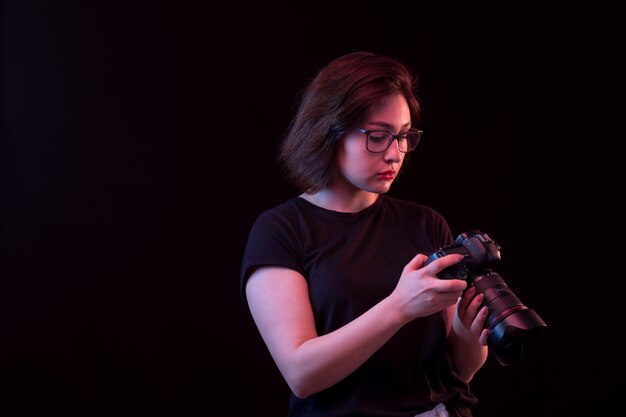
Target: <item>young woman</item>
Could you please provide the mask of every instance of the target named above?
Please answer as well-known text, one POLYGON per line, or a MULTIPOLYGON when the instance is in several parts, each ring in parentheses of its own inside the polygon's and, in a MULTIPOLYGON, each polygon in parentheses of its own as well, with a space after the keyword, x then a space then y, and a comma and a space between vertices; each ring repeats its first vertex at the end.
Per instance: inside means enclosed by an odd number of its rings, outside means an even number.
POLYGON ((483 330, 488 309, 480 307, 482 299, 465 281, 437 279, 437 272, 460 261, 462 255, 452 254, 425 265, 427 255, 440 247, 455 242, 446 220, 430 207, 385 195, 400 172, 407 156, 417 146, 422 134, 418 127, 420 107, 415 91, 415 76, 400 60, 365 52, 356 52, 337 58, 320 71, 304 92, 300 105, 281 146, 280 159, 292 181, 303 193, 262 213, 252 227, 244 255, 241 276, 242 295, 266 345, 292 393, 288 416, 469 416, 476 399, 469 390, 469 382, 486 360, 488 330, 483 330))

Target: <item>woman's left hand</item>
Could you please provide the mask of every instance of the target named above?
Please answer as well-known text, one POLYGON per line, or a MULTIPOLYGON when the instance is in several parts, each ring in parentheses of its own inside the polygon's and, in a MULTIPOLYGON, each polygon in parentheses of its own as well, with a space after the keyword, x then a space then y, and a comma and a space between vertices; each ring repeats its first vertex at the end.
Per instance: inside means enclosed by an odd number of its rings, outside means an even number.
POLYGON ((490 334, 490 330, 483 329, 488 315, 488 309, 486 306, 480 307, 483 301, 484 297, 483 293, 476 295, 476 287, 470 286, 464 293, 457 303, 452 326, 455 333, 467 342, 471 342, 477 340, 480 345, 487 346, 487 340, 490 334))

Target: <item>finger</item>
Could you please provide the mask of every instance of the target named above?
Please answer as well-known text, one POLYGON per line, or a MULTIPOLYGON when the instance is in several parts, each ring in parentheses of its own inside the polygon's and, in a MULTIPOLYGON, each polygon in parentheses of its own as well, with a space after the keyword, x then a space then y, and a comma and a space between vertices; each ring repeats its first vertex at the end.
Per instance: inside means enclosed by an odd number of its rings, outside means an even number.
POLYGON ((465 314, 473 299, 476 292, 476 290, 474 286, 470 286, 465 292, 462 297, 459 304, 458 308, 459 314, 460 317, 465 314))
POLYGON ((455 279, 441 279, 436 282, 434 288, 439 292, 453 292, 458 293, 454 296, 458 297, 462 297, 464 291, 467 287, 467 282, 463 280, 455 279))
POLYGON ((428 264, 425 268, 428 268, 428 272, 434 275, 438 273, 442 270, 448 267, 458 263, 465 257, 461 254, 450 254, 445 256, 444 256, 435 260, 428 264))
POLYGON ((471 324, 470 329, 472 333, 477 334, 483 329, 486 320, 488 315, 488 308, 485 306, 479 310, 471 324))
POLYGON ((491 333, 492 332, 488 329, 484 329, 481 333, 479 337, 479 343, 483 346, 487 346, 488 342, 488 339, 491 333))
POLYGON ((472 324, 476 318, 479 309, 482 303, 484 297, 481 293, 474 297, 476 291, 474 287, 469 287, 465 292, 459 303, 457 313, 459 318, 464 326, 471 329, 472 324))
POLYGON ((472 320, 474 319, 483 303, 484 298, 484 294, 480 293, 470 300, 468 300, 468 306, 466 311, 466 315, 472 320))

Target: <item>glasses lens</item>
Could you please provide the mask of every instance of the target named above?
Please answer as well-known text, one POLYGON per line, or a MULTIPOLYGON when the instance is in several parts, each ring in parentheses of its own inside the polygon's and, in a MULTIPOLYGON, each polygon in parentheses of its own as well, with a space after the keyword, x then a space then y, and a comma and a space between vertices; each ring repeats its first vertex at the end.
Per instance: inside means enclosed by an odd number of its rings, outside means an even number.
POLYGON ((405 152, 408 152, 414 150, 417 146, 420 140, 422 131, 413 131, 411 132, 407 132, 406 137, 406 139, 404 145, 404 149, 400 148, 405 152))
POLYGON ((393 136, 390 133, 381 131, 374 131, 370 132, 367 138, 367 149, 372 152, 380 152, 385 151, 389 144, 393 136))
POLYGON ((416 131, 407 132, 406 137, 406 150, 403 152, 410 152, 417 147, 417 145, 419 142, 422 136, 422 131, 420 130, 414 130, 416 131))

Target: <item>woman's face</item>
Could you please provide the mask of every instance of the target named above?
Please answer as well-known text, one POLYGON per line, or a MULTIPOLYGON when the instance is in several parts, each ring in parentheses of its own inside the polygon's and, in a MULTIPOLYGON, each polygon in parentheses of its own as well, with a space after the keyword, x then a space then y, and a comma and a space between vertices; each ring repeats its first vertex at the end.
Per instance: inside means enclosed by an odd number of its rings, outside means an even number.
MULTIPOLYGON (((338 155, 339 176, 337 179, 338 183, 368 192, 380 194, 388 191, 401 168, 405 154, 398 149, 398 142, 394 139, 385 152, 373 153, 366 149, 366 134, 355 130, 346 135, 339 144, 338 155)), ((411 126, 410 111, 406 100, 403 95, 399 94, 387 97, 374 106, 369 114, 358 128, 365 130, 385 130, 395 135, 407 131, 411 126)))

